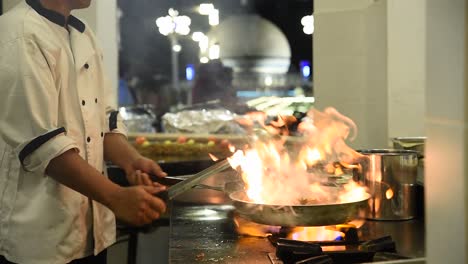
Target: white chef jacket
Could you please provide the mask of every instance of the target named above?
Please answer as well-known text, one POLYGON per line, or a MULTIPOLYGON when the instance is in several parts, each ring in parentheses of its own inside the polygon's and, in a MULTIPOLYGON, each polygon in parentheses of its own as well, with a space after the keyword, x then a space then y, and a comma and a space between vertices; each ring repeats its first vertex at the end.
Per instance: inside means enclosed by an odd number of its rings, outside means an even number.
POLYGON ((66 263, 72 260, 100 252, 115 241, 115 217, 108 208, 57 182, 45 174, 45 170, 51 159, 71 149, 75 149, 86 160, 106 177, 106 168, 103 159, 103 138, 106 133, 121 133, 126 135, 126 130, 119 115, 107 102, 110 98, 109 85, 105 80, 101 50, 97 46, 95 36, 85 24, 75 17, 70 16, 67 26, 63 15, 43 8, 38 0, 25 0, 0 18, 0 253, 10 261, 23 264, 43 264, 66 263))

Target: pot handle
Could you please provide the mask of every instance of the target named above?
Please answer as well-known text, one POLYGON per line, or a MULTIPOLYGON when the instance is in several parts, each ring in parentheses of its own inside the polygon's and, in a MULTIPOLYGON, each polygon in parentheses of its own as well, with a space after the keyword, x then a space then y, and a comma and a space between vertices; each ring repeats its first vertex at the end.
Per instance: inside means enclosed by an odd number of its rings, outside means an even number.
POLYGON ((417 154, 418 161, 422 159, 424 159, 425 156, 423 152, 422 154, 419 150, 417 154))

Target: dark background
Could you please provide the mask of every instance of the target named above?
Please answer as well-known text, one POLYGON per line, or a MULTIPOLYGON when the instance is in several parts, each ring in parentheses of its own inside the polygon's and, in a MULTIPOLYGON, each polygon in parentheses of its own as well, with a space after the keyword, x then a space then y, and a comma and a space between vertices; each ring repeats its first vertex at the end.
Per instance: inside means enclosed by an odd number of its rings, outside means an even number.
MULTIPOLYGON (((155 22, 156 18, 167 15, 168 9, 172 7, 178 10, 181 15, 187 15, 192 19, 191 32, 197 31, 208 32, 210 28, 207 16, 200 16, 195 8, 201 3, 205 3, 210 1, 192 0, 140 0, 134 1, 118 0, 118 5, 122 12, 120 23, 121 42, 119 50, 119 67, 120 75, 127 78, 138 77, 145 86, 157 87, 170 82, 171 70, 170 48, 169 40, 158 32, 155 22)), ((303 33, 300 21, 302 17, 313 13, 313 0, 248 0, 241 4, 242 0, 215 0, 211 1, 220 12, 220 22, 230 15, 244 13, 256 13, 272 22, 280 28, 286 36, 290 44, 292 53, 290 71, 297 72, 299 63, 302 59, 312 61, 312 37, 303 33)), ((184 78, 184 69, 186 64, 198 64, 198 45, 188 36, 180 41, 183 48, 179 55, 179 77, 184 78)), ((2 1, 0 0, 0 14, 2 14, 2 1)))
MULTIPOLYGON (((118 0, 118 4, 122 12, 120 23, 121 36, 120 57, 120 63, 121 74, 128 77, 137 76, 145 86, 157 87, 170 82, 171 70, 170 44, 168 38, 160 34, 154 21, 159 17, 167 15, 167 11, 171 7, 179 11, 180 15, 188 15, 193 22, 190 26, 191 32, 200 31, 205 33, 209 31, 208 17, 199 15, 196 9, 200 3, 206 3, 210 1, 190 0, 140 0, 136 1, 118 0)), ((303 33, 300 21, 302 17, 313 13, 313 0, 252 0, 248 1, 234 0, 217 0, 211 1, 220 13, 220 23, 230 15, 244 13, 256 13, 272 22, 281 29, 290 43, 292 55, 290 72, 297 72, 300 60, 307 60, 312 61, 312 37, 303 33)), ((179 53, 179 76, 183 80, 185 64, 198 64, 198 45, 188 36, 179 40, 183 50, 179 53)))

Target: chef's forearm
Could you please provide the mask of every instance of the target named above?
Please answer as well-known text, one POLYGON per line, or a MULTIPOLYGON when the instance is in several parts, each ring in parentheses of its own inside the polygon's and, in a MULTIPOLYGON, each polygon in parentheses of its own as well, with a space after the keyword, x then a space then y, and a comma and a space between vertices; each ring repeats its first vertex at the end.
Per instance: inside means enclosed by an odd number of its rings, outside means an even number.
POLYGON ((73 150, 70 150, 51 160, 46 169, 46 174, 60 183, 84 195, 109 207, 112 199, 110 196, 115 193, 116 193, 122 188, 105 177, 97 170, 91 166, 73 150))
POLYGON ((115 133, 107 133, 104 138, 104 157, 106 161, 110 161, 115 165, 127 171, 133 162, 138 159, 142 157, 134 147, 129 144, 127 140, 123 135, 115 133))

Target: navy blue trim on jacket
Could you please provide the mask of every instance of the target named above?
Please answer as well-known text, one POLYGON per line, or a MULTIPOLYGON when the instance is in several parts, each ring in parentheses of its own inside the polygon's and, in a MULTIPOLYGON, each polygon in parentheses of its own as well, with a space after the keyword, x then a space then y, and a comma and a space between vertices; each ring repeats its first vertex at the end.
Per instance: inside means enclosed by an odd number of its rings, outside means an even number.
POLYGON ((109 122, 109 130, 111 131, 117 128, 117 117, 119 113, 119 111, 114 111, 110 113, 109 122))
POLYGON ((27 156, 28 156, 48 141, 59 134, 63 133, 67 133, 64 127, 62 127, 37 137, 30 142, 20 151, 19 155, 19 159, 22 165, 27 156))
POLYGON ((26 0, 27 4, 31 6, 35 11, 50 21, 59 25, 66 28, 67 24, 73 27, 82 33, 85 31, 85 24, 80 20, 72 15, 71 14, 68 18, 68 24, 66 17, 59 13, 52 10, 47 9, 43 7, 39 0, 26 0))

